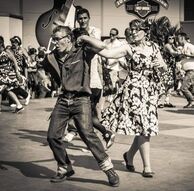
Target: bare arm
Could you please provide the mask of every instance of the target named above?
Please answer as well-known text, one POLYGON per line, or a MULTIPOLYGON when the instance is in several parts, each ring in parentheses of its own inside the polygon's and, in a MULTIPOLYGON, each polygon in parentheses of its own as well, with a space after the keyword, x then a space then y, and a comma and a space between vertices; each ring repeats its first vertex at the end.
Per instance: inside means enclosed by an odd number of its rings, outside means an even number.
POLYGON ((108 58, 112 58, 114 59, 123 57, 127 55, 128 53, 131 57, 132 56, 132 52, 130 46, 127 44, 123 45, 120 47, 110 49, 106 49, 106 44, 103 42, 99 40, 86 35, 82 35, 84 36, 79 37, 78 41, 83 41, 90 45, 91 46, 96 49, 95 52, 101 56, 108 58))
POLYGON ((180 54, 177 49, 176 51, 170 44, 166 44, 165 46, 165 50, 171 54, 173 56, 179 55, 180 54))

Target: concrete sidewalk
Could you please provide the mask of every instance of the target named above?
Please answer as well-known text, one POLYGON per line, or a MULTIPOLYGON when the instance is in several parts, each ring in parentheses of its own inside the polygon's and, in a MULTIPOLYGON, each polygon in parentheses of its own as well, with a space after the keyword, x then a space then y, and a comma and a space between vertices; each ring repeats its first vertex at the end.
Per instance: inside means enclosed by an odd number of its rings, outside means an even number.
POLYGON ((152 138, 151 143, 151 157, 152 167, 155 174, 153 179, 147 179, 142 177, 142 161, 138 152, 134 164, 137 172, 133 173, 127 173, 122 156, 129 147, 134 137, 121 135, 116 136, 115 144, 107 151, 112 159, 116 170, 120 176, 121 183, 119 188, 113 188, 108 185, 107 177, 98 167, 91 153, 84 153, 81 148, 87 148, 78 137, 71 143, 67 145, 69 154, 76 174, 68 180, 61 183, 55 184, 50 183, 49 178, 55 174, 56 168, 56 163, 46 141, 46 134, 48 126, 48 118, 57 99, 33 99, 21 114, 13 114, 7 106, 3 106, 3 111, 0 116, 0 191, 92 191, 149 191, 194 191, 194 113, 194 109, 185 109, 181 108, 187 103, 184 99, 179 97, 172 97, 172 102, 178 107, 174 108, 165 108, 159 110, 160 131, 160 135, 152 138))

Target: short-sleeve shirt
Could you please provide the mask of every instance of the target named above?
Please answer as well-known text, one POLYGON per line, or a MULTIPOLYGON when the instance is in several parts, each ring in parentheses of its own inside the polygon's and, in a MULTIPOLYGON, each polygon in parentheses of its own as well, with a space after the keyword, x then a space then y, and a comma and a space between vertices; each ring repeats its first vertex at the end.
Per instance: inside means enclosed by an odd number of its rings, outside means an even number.
POLYGON ((94 53, 90 51, 86 48, 80 48, 82 47, 77 48, 73 47, 71 51, 69 53, 67 57, 64 62, 59 59, 58 60, 56 55, 56 57, 58 64, 59 62, 59 67, 61 72, 61 76, 62 90, 65 91, 84 93, 86 93, 91 94, 90 85, 90 71, 91 59, 93 58, 94 54, 94 53))

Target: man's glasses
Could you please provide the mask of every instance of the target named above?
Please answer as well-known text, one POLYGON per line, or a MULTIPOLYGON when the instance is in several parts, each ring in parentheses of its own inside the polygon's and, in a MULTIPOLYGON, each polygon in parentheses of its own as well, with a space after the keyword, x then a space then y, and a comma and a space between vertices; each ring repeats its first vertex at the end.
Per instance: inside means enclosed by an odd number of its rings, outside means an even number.
POLYGON ((66 35, 62 37, 52 37, 52 42, 56 43, 63 39, 67 37, 69 35, 66 35))
POLYGON ((167 39, 172 40, 173 39, 174 41, 174 37, 170 37, 167 39))

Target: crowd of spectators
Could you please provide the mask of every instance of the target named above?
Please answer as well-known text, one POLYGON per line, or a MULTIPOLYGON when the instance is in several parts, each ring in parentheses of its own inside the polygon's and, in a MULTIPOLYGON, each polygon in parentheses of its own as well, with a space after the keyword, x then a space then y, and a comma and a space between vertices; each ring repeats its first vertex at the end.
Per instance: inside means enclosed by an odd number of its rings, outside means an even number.
MULTIPOLYGON (((10 45, 4 46, 4 51, 9 53, 15 58, 20 76, 18 79, 19 83, 16 85, 11 85, 11 92, 5 91, 4 89, 10 90, 10 88, 5 88, 6 83, 1 82, 0 87, 0 100, 4 100, 8 99, 10 107, 16 107, 16 113, 24 109, 15 98, 13 99, 8 95, 14 93, 16 97, 20 99, 24 99, 24 105, 28 105, 30 99, 50 97, 54 97, 58 95, 59 91, 59 88, 56 83, 51 77, 50 75, 45 73, 44 69, 42 68, 41 63, 47 53, 46 47, 41 47, 35 48, 30 45, 26 48, 23 47, 21 38, 18 36, 13 36, 10 40, 10 45), (48 90, 43 86, 41 78, 42 74, 46 75, 50 82, 50 86, 48 90)), ((184 93, 181 88, 182 88, 182 82, 184 78, 186 71, 182 67, 181 63, 182 59, 182 49, 184 48, 180 43, 178 39, 178 32, 174 30, 165 35, 165 38, 159 42, 157 42, 157 39, 152 38, 153 35, 151 32, 147 38, 151 38, 151 40, 156 41, 159 46, 164 59, 168 66, 168 72, 163 74, 161 79, 165 88, 164 93, 160 100, 159 108, 168 107, 175 107, 175 102, 173 105, 170 101, 170 97, 173 92, 177 94, 182 96, 184 93)), ((99 58, 99 63, 102 68, 101 78, 103 87, 103 96, 100 109, 103 109, 104 101, 111 102, 112 96, 120 86, 127 74, 125 70, 126 61, 122 64, 123 61, 99 58)), ((116 28, 110 28, 110 36, 104 41, 110 48, 130 41, 130 32, 128 28, 126 29, 125 34, 125 39, 120 40, 119 35, 119 30, 116 28)), ((191 43, 189 38, 185 33, 184 37, 187 43, 191 43)), ((1 58, 1 62, 3 63, 3 59, 4 54, 2 52, 1 58)), ((1 37, 3 44, 4 44, 3 36, 1 37)), ((1 78, 3 74, 1 70, 1 78)), ((4 67, 1 63, 1 68, 4 67)), ((152 22, 152 27, 154 26, 152 22)))

